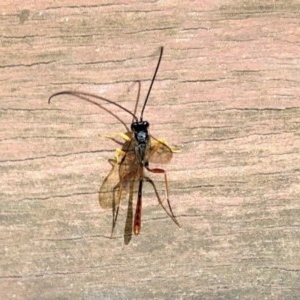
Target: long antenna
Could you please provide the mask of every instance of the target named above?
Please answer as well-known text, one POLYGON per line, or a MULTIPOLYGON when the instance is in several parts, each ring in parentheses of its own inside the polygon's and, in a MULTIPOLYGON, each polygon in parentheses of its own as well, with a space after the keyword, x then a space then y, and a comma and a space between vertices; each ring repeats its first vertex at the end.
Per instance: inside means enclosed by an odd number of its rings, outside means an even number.
POLYGON ((85 97, 89 97, 101 100, 114 105, 120 108, 131 115, 134 119, 134 120, 138 121, 138 119, 135 114, 130 111, 124 107, 117 103, 113 101, 103 97, 88 93, 84 92, 74 91, 63 91, 52 94, 49 98, 48 101, 49 105, 51 100, 51 99, 57 96, 62 95, 70 95, 74 96, 83 100, 94 104, 101 107, 103 109, 104 109, 100 104, 94 101, 87 98, 85 97))
POLYGON ((160 49, 160 54, 159 58, 154 74, 148 91, 143 107, 141 111, 140 119, 142 122, 143 116, 143 114, 149 97, 154 81, 156 77, 156 75, 158 71, 161 60, 163 53, 163 46, 161 46, 160 49))

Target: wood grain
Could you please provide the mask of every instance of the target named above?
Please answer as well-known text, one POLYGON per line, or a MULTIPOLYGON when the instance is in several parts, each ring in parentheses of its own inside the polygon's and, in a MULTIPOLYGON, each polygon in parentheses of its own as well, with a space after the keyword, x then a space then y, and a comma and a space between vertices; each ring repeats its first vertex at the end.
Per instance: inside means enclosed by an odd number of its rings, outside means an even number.
MULTIPOLYGON (((81 1, 5 1, 1 2, 0 109, 0 224, 1 228, 0 299, 235 299, 295 299, 299 297, 300 251, 299 216, 300 76, 299 62, 300 44, 300 6, 298 1, 138 1, 81 1), (112 158, 116 145, 103 136, 125 130, 113 117, 96 107, 70 97, 59 97, 49 106, 46 101, 52 93, 67 89, 83 90, 107 97, 130 109, 134 106, 136 87, 133 82, 139 79, 142 83, 142 100, 146 94, 158 57, 158 48, 162 45, 166 48, 144 117, 151 123, 151 135, 164 138, 171 144, 180 146, 181 150, 166 167, 170 183, 171 201, 182 228, 178 228, 158 205, 150 185, 144 189, 142 233, 124 246, 124 231, 126 203, 122 207, 114 238, 110 239, 111 211, 101 209, 98 202, 98 193, 101 183, 110 169, 107 159, 112 158)), ((113 108, 117 114, 129 124, 131 119, 126 113, 113 108)), ((164 178, 158 175, 153 178, 161 191, 164 178)))

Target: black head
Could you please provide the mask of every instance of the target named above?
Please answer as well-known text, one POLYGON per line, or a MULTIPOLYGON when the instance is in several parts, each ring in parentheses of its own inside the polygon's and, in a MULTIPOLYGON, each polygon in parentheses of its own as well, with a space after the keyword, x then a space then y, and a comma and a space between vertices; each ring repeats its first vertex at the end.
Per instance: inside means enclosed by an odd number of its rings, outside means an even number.
POLYGON ((148 133, 149 123, 146 121, 139 121, 137 122, 133 122, 131 125, 131 129, 135 136, 135 139, 140 143, 145 143, 148 139, 148 133))
POLYGON ((146 121, 137 121, 139 122, 134 122, 131 124, 131 128, 132 132, 137 133, 141 131, 145 131, 148 132, 149 123, 146 121))

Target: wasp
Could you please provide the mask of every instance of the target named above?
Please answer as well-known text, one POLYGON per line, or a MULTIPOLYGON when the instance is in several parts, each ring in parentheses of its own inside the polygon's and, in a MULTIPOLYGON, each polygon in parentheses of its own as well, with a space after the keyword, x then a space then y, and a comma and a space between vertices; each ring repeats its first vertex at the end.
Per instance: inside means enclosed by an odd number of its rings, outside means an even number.
POLYGON ((160 65, 163 53, 163 47, 160 47, 160 55, 145 99, 139 116, 138 118, 136 113, 140 96, 141 82, 137 80, 138 86, 138 93, 134 111, 132 112, 118 103, 101 96, 85 92, 77 91, 63 91, 52 94, 48 100, 48 104, 55 97, 62 95, 70 95, 90 103, 94 104, 103 109, 112 115, 126 127, 126 133, 119 134, 124 142, 117 141, 114 136, 108 137, 122 145, 116 151, 114 159, 110 159, 111 169, 100 188, 99 197, 100 206, 104 208, 111 208, 113 213, 112 230, 111 235, 113 233, 117 220, 121 200, 129 194, 129 205, 126 226, 137 236, 141 230, 142 203, 143 187, 145 181, 151 183, 159 203, 176 225, 180 226, 172 210, 169 198, 169 192, 167 174, 165 170, 161 168, 151 168, 149 163, 168 163, 177 149, 169 147, 164 140, 154 138, 149 132, 149 122, 143 119, 143 115, 160 65), (162 174, 164 179, 167 208, 163 203, 161 198, 152 179, 147 175, 145 171, 151 173, 162 174), (113 112, 100 104, 97 100, 111 104, 126 112, 132 116, 132 120, 130 128, 113 112), (132 199, 137 190, 137 201, 132 225, 132 199))

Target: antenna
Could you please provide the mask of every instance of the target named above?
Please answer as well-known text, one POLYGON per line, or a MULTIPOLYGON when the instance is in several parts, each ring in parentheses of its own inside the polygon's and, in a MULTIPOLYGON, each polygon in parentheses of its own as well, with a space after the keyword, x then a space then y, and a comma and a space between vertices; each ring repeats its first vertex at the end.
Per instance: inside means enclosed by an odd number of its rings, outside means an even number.
POLYGON ((154 82, 156 77, 156 75, 158 71, 161 60, 163 53, 163 46, 161 46, 160 49, 160 54, 159 58, 154 74, 148 91, 143 107, 141 111, 140 120, 141 122, 143 118, 143 115, 148 99, 154 82))
POLYGON ((106 98, 85 92, 73 91, 60 91, 62 92, 58 92, 50 96, 48 100, 48 104, 50 104, 51 99, 57 96, 62 95, 70 95, 74 96, 83 100, 94 104, 101 107, 103 109, 104 109, 101 105, 94 101, 87 98, 88 97, 101 100, 114 105, 120 108, 131 115, 135 121, 138 121, 138 119, 135 114, 130 111, 121 105, 113 101, 106 98))

